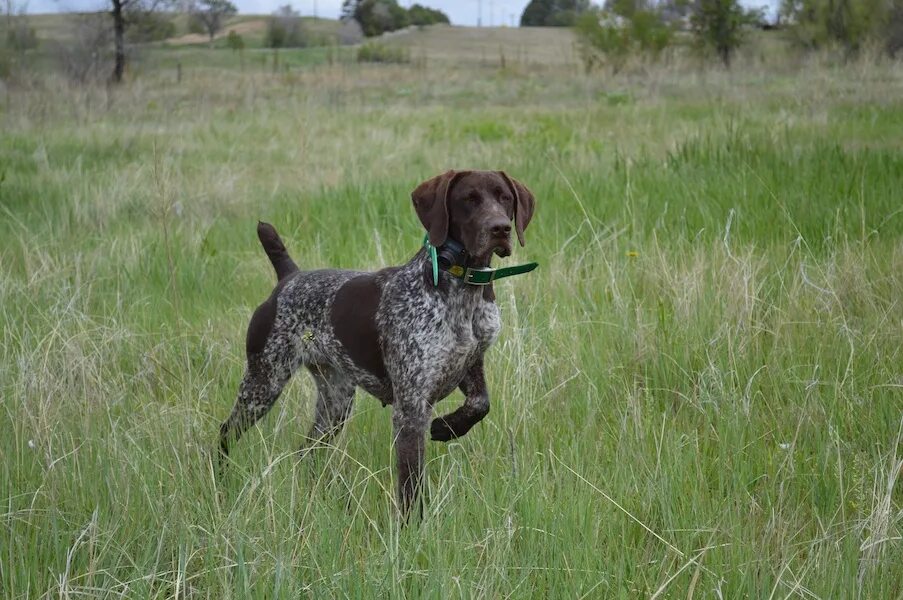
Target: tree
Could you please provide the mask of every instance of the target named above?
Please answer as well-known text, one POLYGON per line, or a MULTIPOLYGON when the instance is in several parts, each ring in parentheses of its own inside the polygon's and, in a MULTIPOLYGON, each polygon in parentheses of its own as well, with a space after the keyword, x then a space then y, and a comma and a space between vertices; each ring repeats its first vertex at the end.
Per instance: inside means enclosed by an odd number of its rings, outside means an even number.
POLYGON ((216 33, 221 31, 226 20, 237 13, 237 7, 229 0, 200 0, 194 8, 191 15, 202 24, 212 43, 216 33))
POLYGON ((342 14, 344 18, 353 18, 360 24, 365 36, 370 37, 376 36, 405 27, 410 23, 408 11, 401 7, 396 0, 344 0, 342 14))
POLYGON ((397 0, 343 0, 341 20, 346 21, 354 20, 359 24, 365 36, 370 37, 376 36, 412 25, 424 26, 439 23, 450 23, 448 16, 440 10, 429 8, 419 4, 414 4, 407 10, 399 5, 397 0))
POLYGON ((882 43, 889 52, 893 53, 895 35, 899 35, 899 21, 895 21, 903 8, 903 0, 784 0, 781 6, 780 16, 790 24, 791 35, 799 45, 808 48, 816 48, 833 45, 842 47, 849 53, 853 53, 869 40, 882 43))
POLYGON ((430 8, 417 4, 413 4, 408 10, 408 20, 412 25, 423 26, 435 24, 450 24, 448 16, 440 10, 430 8))
POLYGON ((112 79, 115 83, 121 83, 123 76, 126 62, 125 45, 125 37, 126 21, 125 12, 127 7, 138 0, 112 0, 112 9, 111 13, 114 24, 114 68, 112 79))
POLYGON ((579 15, 591 9, 590 0, 531 0, 522 13, 520 27, 535 26, 550 26, 569 27, 575 24, 579 15))
POLYGON ((133 24, 140 21, 168 4, 169 0, 111 0, 111 14, 113 21, 114 59, 114 67, 111 80, 115 83, 121 82, 124 74, 127 59, 126 54, 126 30, 133 24))
POLYGON ((747 10, 742 7, 737 0, 696 0, 691 19, 691 28, 701 46, 714 49, 726 68, 729 68, 733 54, 743 41, 743 27, 758 22, 761 18, 761 10, 747 10))

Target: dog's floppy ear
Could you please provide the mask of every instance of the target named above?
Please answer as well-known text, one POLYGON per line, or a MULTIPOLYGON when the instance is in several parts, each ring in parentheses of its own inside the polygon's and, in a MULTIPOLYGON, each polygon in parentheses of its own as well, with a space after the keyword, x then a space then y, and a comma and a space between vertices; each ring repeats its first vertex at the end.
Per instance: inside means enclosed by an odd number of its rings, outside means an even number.
POLYGON ((507 175, 503 170, 498 172, 505 180, 508 184, 514 197, 514 216, 515 228, 519 243, 523 247, 525 244, 524 232, 533 216, 535 207, 535 198, 528 188, 516 180, 507 175))
POLYGON ((449 221, 447 203, 449 193, 455 180, 468 172, 450 170, 420 184, 412 193, 412 200, 418 217, 428 233, 430 244, 436 247, 440 246, 447 240, 449 221))

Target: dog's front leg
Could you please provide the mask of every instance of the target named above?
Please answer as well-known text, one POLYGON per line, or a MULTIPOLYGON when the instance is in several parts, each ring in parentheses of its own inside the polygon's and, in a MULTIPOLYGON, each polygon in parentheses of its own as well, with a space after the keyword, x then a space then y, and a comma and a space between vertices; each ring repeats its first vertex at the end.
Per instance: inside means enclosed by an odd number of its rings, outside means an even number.
POLYGON ((460 388, 465 395, 465 401, 463 405, 453 412, 433 420, 431 426, 431 439, 437 441, 447 441, 465 435, 471 428, 488 414, 490 406, 489 397, 484 374, 483 360, 481 356, 470 368, 459 385, 460 388))
POLYGON ((393 409, 394 440, 397 459, 397 491, 400 510, 405 518, 417 500, 423 472, 426 428, 429 418, 429 407, 424 399, 408 397, 395 398, 393 409))

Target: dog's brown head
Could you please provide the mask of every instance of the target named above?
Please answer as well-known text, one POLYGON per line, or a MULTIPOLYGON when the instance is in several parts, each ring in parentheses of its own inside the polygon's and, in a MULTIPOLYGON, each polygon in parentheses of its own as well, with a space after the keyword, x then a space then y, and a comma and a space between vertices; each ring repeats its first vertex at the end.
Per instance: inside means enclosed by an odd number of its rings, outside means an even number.
POLYGON ((450 237, 464 245, 469 255, 478 260, 488 261, 493 253, 501 257, 510 256, 512 247, 510 237, 512 220, 521 247, 525 244, 524 233, 534 213, 535 201, 533 194, 522 184, 501 171, 456 171, 452 170, 422 183, 412 192, 412 200, 418 216, 428 233, 430 244, 439 247, 450 237))

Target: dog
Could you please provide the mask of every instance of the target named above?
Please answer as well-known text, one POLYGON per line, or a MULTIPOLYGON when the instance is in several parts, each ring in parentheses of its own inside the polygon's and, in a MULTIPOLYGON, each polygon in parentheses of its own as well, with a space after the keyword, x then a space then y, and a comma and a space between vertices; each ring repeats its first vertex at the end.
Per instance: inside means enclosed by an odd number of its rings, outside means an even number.
POLYGON ((535 208, 534 195, 522 184, 501 171, 449 171, 420 184, 411 194, 415 211, 427 233, 428 243, 407 263, 373 272, 330 270, 300 271, 272 225, 258 223, 258 236, 279 280, 269 298, 254 311, 246 336, 247 365, 232 413, 220 428, 220 463, 227 458, 230 444, 270 410, 293 373, 302 365, 312 374, 317 390, 315 417, 308 439, 319 443, 337 434, 350 414, 355 388, 360 387, 391 408, 397 461, 397 492, 400 511, 406 515, 416 500, 423 471, 426 428, 434 441, 447 441, 464 435, 488 414, 490 405, 484 371, 484 353, 497 338, 501 325, 499 309, 494 302, 492 256, 510 256, 512 223, 521 247, 535 208), (466 396, 462 407, 430 422, 433 406, 457 388, 466 396), (442 256, 442 269, 435 268, 433 256, 442 256))

